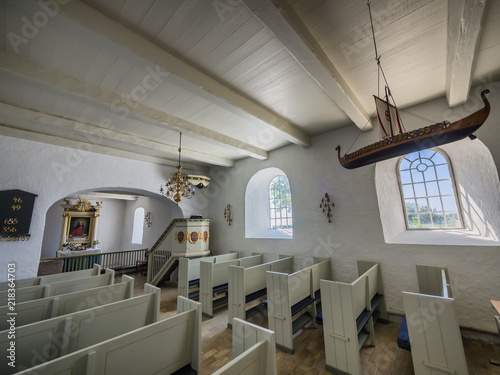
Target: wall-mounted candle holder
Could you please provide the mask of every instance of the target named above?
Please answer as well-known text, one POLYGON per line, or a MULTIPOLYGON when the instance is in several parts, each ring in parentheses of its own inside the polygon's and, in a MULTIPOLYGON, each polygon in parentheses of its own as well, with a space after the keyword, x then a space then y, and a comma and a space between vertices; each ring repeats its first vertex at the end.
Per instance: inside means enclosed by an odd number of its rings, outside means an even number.
POLYGON ((325 193, 325 195, 322 199, 320 206, 320 207, 322 210, 326 215, 328 219, 328 222, 330 223, 332 222, 331 217, 332 219, 332 208, 334 207, 334 203, 331 201, 329 196, 328 193, 325 193))
POLYGON ((231 225, 232 220, 231 205, 229 204, 228 203, 224 211, 224 217, 229 225, 231 225))

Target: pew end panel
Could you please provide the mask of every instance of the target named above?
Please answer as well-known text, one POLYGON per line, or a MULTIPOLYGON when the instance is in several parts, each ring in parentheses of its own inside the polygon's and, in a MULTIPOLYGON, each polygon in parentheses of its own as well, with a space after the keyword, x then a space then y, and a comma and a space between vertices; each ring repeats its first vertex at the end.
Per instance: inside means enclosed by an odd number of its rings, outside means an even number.
POLYGON ((214 375, 241 375, 250 374, 273 375, 277 375, 276 353, 275 349, 274 332, 252 324, 237 318, 232 321, 233 329, 233 360, 214 373, 214 375))
POLYGON ((411 348, 414 370, 416 375, 431 375, 439 373, 450 373, 458 375, 469 375, 459 326, 453 299, 444 297, 419 294, 415 293, 403 292, 403 299, 411 348))
POLYGON ((356 323, 356 305, 351 284, 321 280, 321 295, 323 315, 323 323, 325 347, 326 359, 326 369, 333 373, 339 373, 357 375, 361 375, 361 364, 359 356, 359 348, 358 335, 356 323))
POLYGON ((193 324, 192 345, 192 349, 189 351, 192 355, 190 360, 191 366, 197 373, 201 373, 201 363, 202 359, 201 355, 202 347, 202 337, 201 333, 202 321, 202 308, 201 303, 197 302, 181 296, 177 296, 177 314, 184 313, 190 311, 194 311, 193 324))

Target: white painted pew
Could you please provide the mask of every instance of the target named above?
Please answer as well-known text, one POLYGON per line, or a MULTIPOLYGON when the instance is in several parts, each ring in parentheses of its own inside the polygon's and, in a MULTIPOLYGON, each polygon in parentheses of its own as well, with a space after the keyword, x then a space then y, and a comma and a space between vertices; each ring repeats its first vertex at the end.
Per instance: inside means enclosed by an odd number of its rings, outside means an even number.
POLYGON ((326 370, 338 374, 344 374, 361 375, 361 367, 359 350, 368 339, 374 347, 375 343, 374 330, 374 318, 388 319, 383 294, 381 271, 378 264, 371 262, 358 261, 358 273, 362 273, 353 283, 345 283, 333 281, 321 280, 321 298, 326 360, 326 370))
MULTIPOLYGON (((46 284, 55 282, 64 281, 81 278, 100 275, 101 271, 101 266, 97 264, 94 264, 93 268, 84 270, 69 272, 60 273, 35 277, 31 278, 20 279, 16 279, 14 282, 16 288, 22 288, 26 287, 46 284)), ((7 280, 6 282, 0 282, 0 291, 4 291, 10 288, 10 284, 7 280)))
POLYGON ((440 266, 417 265, 417 276, 420 293, 403 292, 403 298, 406 320, 406 327, 410 340, 414 371, 416 375, 429 375, 451 373, 459 375, 468 374, 462 340, 450 284, 450 280, 447 268, 440 266))
POLYGON ((469 375, 459 326, 453 298, 448 298, 407 292, 403 292, 403 299, 407 320, 408 331, 410 339, 414 373, 418 375, 429 375, 446 374, 469 375))
POLYGON ((88 375, 101 374, 112 375, 135 374, 145 375, 162 374, 170 374, 188 365, 200 375, 201 371, 201 304, 179 296, 177 304, 177 315, 115 337, 21 372, 18 375, 34 374, 41 375, 69 374, 76 375, 88 375))
POLYGON ((228 289, 228 327, 231 327, 231 322, 235 317, 246 321, 246 303, 265 296, 267 292, 266 285, 266 272, 271 271, 287 273, 291 273, 293 266, 293 257, 283 255, 279 255, 280 259, 255 266, 246 268, 238 266, 229 266, 228 289))
POLYGON ((233 328, 232 332, 233 350, 233 357, 234 359, 212 374, 214 375, 249 375, 253 374, 266 375, 277 375, 276 353, 274 335, 273 331, 266 329, 239 319, 235 318, 232 323, 233 328))
POLYGON ((193 259, 181 257, 179 258, 178 279, 178 295, 188 298, 195 299, 199 298, 199 290, 196 290, 199 286, 200 270, 200 261, 210 261, 215 263, 239 258, 239 252, 229 252, 231 253, 221 255, 197 258, 193 259), (194 291, 190 292, 190 289, 196 289, 194 291))
MULTIPOLYGON (((420 265, 416 265, 417 276, 419 288, 419 293, 422 294, 438 296, 450 298, 453 296, 452 295, 448 272, 447 268, 442 266, 420 265)), ((398 332, 397 341, 398 347, 406 350, 411 351, 411 347, 410 342, 407 324, 406 314, 405 314, 402 321, 399 333, 398 332)))
MULTIPOLYGON (((161 290, 145 283, 143 295, 89 309, 18 327, 15 332, 16 368, 10 367, 3 360, 0 369, 1 374, 10 374, 54 359, 155 322, 158 320, 161 295, 161 290)), ((0 332, 0 349, 3 353, 7 352, 12 341, 8 337, 9 330, 0 332)))
POLYGON ((267 272, 266 278, 267 283, 268 319, 269 329, 275 332, 277 348, 288 353, 294 354, 293 335, 309 322, 314 320, 317 314, 317 304, 320 299, 320 280, 332 280, 331 264, 330 259, 313 259, 314 264, 303 269, 290 274, 274 272, 267 272))
MULTIPOLYGON (((123 274, 122 279, 122 283, 110 285, 39 299, 18 303, 15 304, 16 320, 16 327, 24 325, 91 308, 133 297, 134 282, 134 278, 123 274)), ((9 306, 2 306, 0 309, 0 331, 4 330, 9 328, 8 315, 12 311, 9 306)))
POLYGON ((263 254, 258 254, 247 257, 214 263, 209 261, 200 261, 200 301, 202 304, 203 317, 213 318, 213 309, 227 303, 228 279, 228 270, 229 266, 239 266, 247 268, 261 264, 263 260, 263 254))
MULTIPOLYGON (((112 269, 106 269, 105 274, 101 275, 81 278, 64 281, 60 281, 46 284, 16 289, 15 294, 15 299, 17 303, 68 293, 74 292, 107 285, 113 285, 115 273, 112 269)), ((0 291, 0 306, 8 305, 8 291, 0 291)))

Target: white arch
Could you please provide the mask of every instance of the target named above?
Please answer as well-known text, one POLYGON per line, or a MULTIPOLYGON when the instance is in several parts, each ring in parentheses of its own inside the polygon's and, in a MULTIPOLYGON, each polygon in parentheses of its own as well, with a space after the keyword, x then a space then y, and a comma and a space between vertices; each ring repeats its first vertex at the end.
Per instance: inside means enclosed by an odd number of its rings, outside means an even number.
POLYGON ((269 184, 273 178, 279 175, 287 176, 284 171, 275 167, 271 167, 260 170, 251 177, 247 185, 245 196, 245 238, 267 238, 290 239, 294 237, 292 228, 286 231, 278 230, 270 230, 269 225, 269 184))

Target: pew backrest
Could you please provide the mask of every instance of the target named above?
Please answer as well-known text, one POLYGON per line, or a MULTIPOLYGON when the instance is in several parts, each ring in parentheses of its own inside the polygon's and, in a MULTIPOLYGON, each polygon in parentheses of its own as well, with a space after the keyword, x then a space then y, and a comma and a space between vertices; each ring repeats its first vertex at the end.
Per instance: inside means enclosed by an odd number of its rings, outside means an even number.
POLYGON ((190 282, 194 280, 198 280, 200 277, 200 262, 210 262, 214 263, 221 262, 238 258, 239 252, 230 252, 232 253, 223 254, 215 256, 204 257, 192 259, 183 257, 179 257, 178 282, 178 295, 188 298, 189 294, 190 282))
POLYGON ((228 285, 229 289, 228 302, 228 325, 230 326, 233 318, 246 319, 246 296, 255 293, 262 292, 262 295, 265 295, 266 286, 266 272, 274 270, 285 270, 288 274, 293 269, 293 257, 282 257, 281 259, 251 267, 246 268, 238 266, 230 266, 229 269, 228 285))
MULTIPOLYGON (((39 285, 61 281, 76 279, 81 278, 100 275, 101 271, 101 266, 97 264, 94 264, 93 268, 84 270, 69 272, 60 273, 29 278, 15 280, 15 288, 21 288, 39 285)), ((0 283, 0 291, 3 291, 9 289, 10 282, 6 281, 0 283)))
POLYGON ((419 293, 428 295, 441 296, 452 298, 449 275, 447 267, 426 265, 416 265, 418 285, 419 285, 419 293))
MULTIPOLYGON (((106 269, 105 275, 92 276, 74 279, 65 281, 61 281, 40 285, 16 289, 15 296, 16 303, 25 302, 31 300, 53 296, 97 287, 107 285, 112 285, 114 282, 114 271, 110 269, 106 269)), ((8 290, 6 291, 0 291, 0 306, 4 306, 8 304, 8 290)))
MULTIPOLYGON (((21 369, 32 367, 37 363, 43 363, 109 339, 157 321, 159 314, 160 294, 161 290, 145 283, 145 294, 140 296, 77 312, 18 327, 16 331, 16 370, 3 361, 0 373, 5 374, 10 374, 21 369)), ((1 331, 0 336, 0 349, 6 352, 9 347, 8 331, 1 331)))
MULTIPOLYGON (((134 278, 123 274, 122 278, 123 282, 118 284, 109 285, 45 298, 36 299, 15 304, 16 318, 16 327, 55 317, 98 306, 133 297, 134 282, 134 278)), ((8 318, 10 310, 10 306, 2 306, 0 309, 0 331, 7 329, 9 327, 8 318)))
MULTIPOLYGON (((133 374, 151 375, 156 374, 169 374, 189 364, 197 373, 201 373, 200 361, 196 359, 201 357, 201 346, 196 348, 195 342, 198 337, 201 345, 201 306, 197 310, 192 309, 168 318, 91 346, 30 369, 20 372, 19 375, 34 374, 44 375, 55 374, 106 374, 110 375, 133 374)), ((178 296, 178 309, 196 302, 192 301, 179 302, 178 296)))

